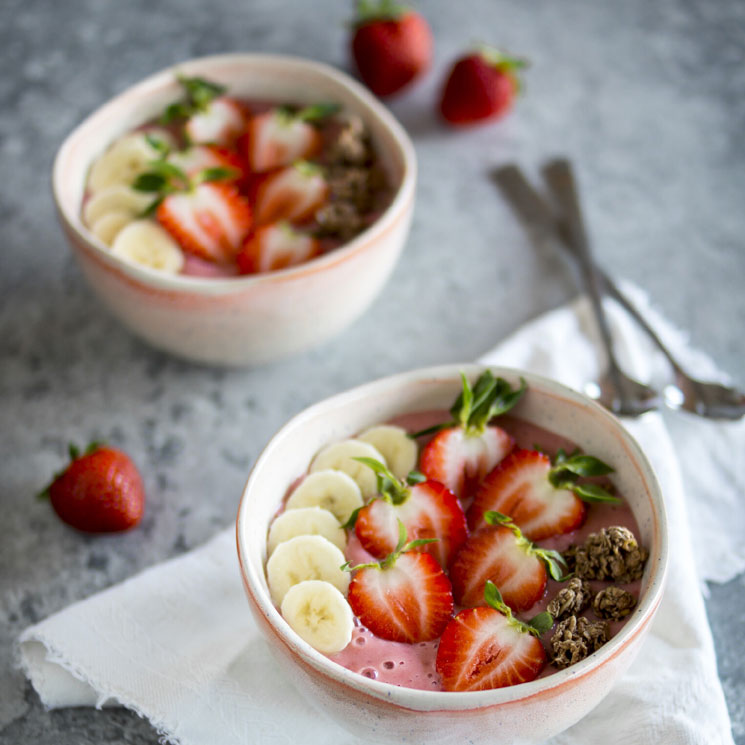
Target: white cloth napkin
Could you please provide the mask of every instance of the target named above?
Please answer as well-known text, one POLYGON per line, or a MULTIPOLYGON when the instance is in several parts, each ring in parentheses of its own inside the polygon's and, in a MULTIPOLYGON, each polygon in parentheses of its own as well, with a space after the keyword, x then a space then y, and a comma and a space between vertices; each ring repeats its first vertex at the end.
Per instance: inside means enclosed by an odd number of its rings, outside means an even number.
MULTIPOLYGON (((257 743, 360 743, 310 709, 275 666, 250 616, 239 577, 232 529, 228 529, 204 546, 76 604, 25 630, 19 640, 20 662, 47 707, 123 705, 148 718, 167 742, 183 745, 243 745, 257 743)), ((608 697, 582 721, 551 741, 551 745, 719 744, 733 742, 701 591, 703 580, 725 581, 745 569, 745 518, 743 458, 733 464, 719 454, 745 451, 745 422, 711 422, 681 414, 652 413, 626 424, 654 464, 668 503, 672 554, 668 585, 658 614, 640 656, 608 697)), ((482 361, 533 370, 579 389, 596 376, 599 365, 595 332, 583 299, 531 322, 484 357, 482 361)), ((642 380, 657 380, 664 369, 659 356, 619 309, 609 304, 614 335, 624 368, 642 380)), ((684 362, 703 375, 722 377, 708 359, 690 349, 684 338, 651 310, 637 289, 625 287, 684 362)))

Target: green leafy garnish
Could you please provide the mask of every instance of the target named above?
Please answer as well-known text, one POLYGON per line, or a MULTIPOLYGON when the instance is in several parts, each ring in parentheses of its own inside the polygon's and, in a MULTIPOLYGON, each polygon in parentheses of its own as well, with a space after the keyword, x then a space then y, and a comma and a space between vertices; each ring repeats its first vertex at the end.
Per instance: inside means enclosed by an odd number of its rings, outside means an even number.
POLYGON ((526 623, 514 617, 511 608, 504 601, 498 588, 491 580, 487 580, 484 589, 484 599, 487 605, 505 615, 511 625, 525 633, 529 633, 537 637, 549 630, 553 625, 553 618, 550 613, 544 611, 526 623))
POLYGON ((584 501, 590 502, 619 503, 620 499, 612 495, 608 490, 601 486, 593 483, 577 484, 579 477, 593 477, 605 475, 613 472, 613 468, 594 456, 582 454, 575 450, 569 455, 561 448, 557 454, 555 462, 548 475, 549 482, 557 489, 565 489, 571 491, 578 497, 584 501))
POLYGON ((406 482, 401 481, 382 463, 374 458, 362 457, 356 457, 353 459, 372 469, 376 475, 377 487, 378 493, 382 499, 393 505, 398 505, 402 504, 407 500, 411 493, 406 482))
POLYGON ((452 420, 417 432, 410 436, 417 437, 427 435, 458 425, 470 436, 481 435, 489 422, 495 417, 505 413, 515 406, 527 389, 526 381, 522 378, 520 388, 513 390, 509 382, 501 378, 495 378, 490 370, 486 370, 478 379, 472 388, 465 374, 461 373, 462 390, 450 410, 452 420))
POLYGON ((199 77, 188 77, 177 75, 178 80, 184 88, 186 93, 186 101, 174 102, 167 107, 159 119, 162 124, 169 124, 177 120, 189 117, 206 109, 211 101, 225 93, 226 87, 199 77))
POLYGON ((187 192, 192 190, 201 183, 228 180, 236 176, 236 171, 230 168, 222 167, 205 168, 190 179, 184 171, 166 160, 158 160, 149 162, 149 170, 139 175, 132 184, 132 188, 138 191, 155 194, 156 198, 142 213, 143 218, 152 215, 165 197, 176 192, 187 192))

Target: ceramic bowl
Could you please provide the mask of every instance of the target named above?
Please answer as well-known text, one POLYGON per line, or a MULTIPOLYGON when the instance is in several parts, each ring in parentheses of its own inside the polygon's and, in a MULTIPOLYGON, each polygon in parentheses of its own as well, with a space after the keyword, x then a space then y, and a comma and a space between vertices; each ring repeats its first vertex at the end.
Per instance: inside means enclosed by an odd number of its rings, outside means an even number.
POLYGON ((61 223, 88 282, 103 304, 130 330, 154 346, 194 361, 236 366, 263 363, 291 355, 327 340, 353 322, 371 303, 389 277, 405 243, 413 210, 416 176, 415 153, 409 137, 389 112, 365 89, 342 72, 328 66, 300 58, 260 54, 230 54, 192 60, 160 72, 130 88, 99 108, 69 135, 58 152, 53 169, 53 192, 61 223), (225 85, 233 96, 302 103, 332 100, 364 119, 396 191, 391 204, 374 224, 344 246, 299 266, 260 275, 217 279, 165 274, 125 262, 111 255, 104 244, 92 235, 81 220, 81 207, 88 169, 96 157, 117 137, 153 118, 182 94, 175 72, 188 76, 201 76, 225 85))
POLYGON ((237 520, 237 542, 240 567, 251 609, 269 645, 290 679, 313 705, 321 709, 348 731, 373 741, 419 743, 537 743, 570 727, 601 701, 637 654, 660 601, 667 561, 667 530, 663 501, 657 481, 644 454, 616 418, 588 398, 548 379, 508 369, 491 368, 514 385, 524 376, 529 390, 513 411, 516 416, 573 440, 578 446, 615 465, 614 483, 626 498, 639 525, 641 542, 650 550, 637 607, 621 630, 600 650, 578 664, 535 681, 507 688, 476 692, 455 693, 408 689, 373 680, 340 667, 302 641, 291 629, 271 602, 264 571, 267 528, 291 484, 306 471, 312 456, 324 446, 399 415, 435 409, 447 410, 460 391, 460 370, 473 381, 485 368, 474 365, 454 365, 412 371, 370 383, 320 402, 294 417, 271 439, 252 470, 243 495, 237 520))

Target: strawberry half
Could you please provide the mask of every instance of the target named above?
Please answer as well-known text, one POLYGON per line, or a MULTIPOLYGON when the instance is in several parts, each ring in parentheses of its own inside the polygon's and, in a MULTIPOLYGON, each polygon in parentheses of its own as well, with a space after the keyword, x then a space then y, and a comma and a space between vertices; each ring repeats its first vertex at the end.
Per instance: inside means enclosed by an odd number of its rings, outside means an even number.
POLYGON ((312 217, 328 198, 329 188, 320 168, 306 161, 301 161, 280 170, 263 181, 258 187, 255 208, 257 225, 266 224, 283 220, 302 222, 312 217))
POLYGON ((274 108, 251 118, 241 144, 245 157, 252 171, 263 172, 287 166, 298 160, 309 159, 318 153, 322 146, 322 135, 313 123, 319 121, 337 111, 339 107, 335 104, 318 104, 293 112, 284 108, 274 108))
POLYGON ((201 258, 218 263, 232 262, 240 250, 243 242, 250 230, 252 222, 251 210, 247 201, 233 185, 219 182, 202 182, 184 191, 169 194, 160 202, 156 213, 159 222, 185 250, 201 258))
POLYGON ((496 587, 491 583, 487 583, 484 593, 485 606, 463 610, 445 628, 437 650, 436 669, 442 679, 443 688, 447 691, 479 691, 509 686, 534 680, 546 664, 546 654, 539 636, 553 626, 553 620, 549 613, 541 613, 526 624, 514 618, 510 609, 504 603, 496 587))
POLYGON ((413 436, 420 436, 438 432, 423 449, 420 459, 419 468, 424 475, 443 484, 461 499, 469 497, 482 478, 514 448, 514 439, 501 428, 487 424, 492 418, 509 410, 515 405, 526 389, 524 380, 518 390, 513 391, 508 382, 500 378, 495 379, 489 370, 481 375, 472 389, 466 377, 462 374, 463 390, 451 409, 452 421, 417 433, 413 436))
POLYGON ((413 549, 432 555, 443 567, 447 567, 454 554, 467 537, 465 515, 455 495, 439 482, 428 480, 416 482, 416 476, 409 483, 399 480, 381 463, 373 459, 358 458, 376 472, 380 496, 358 511, 355 523, 355 532, 362 546, 375 557, 382 558, 394 551, 399 537, 399 522, 404 525, 407 535, 412 539, 436 539, 413 549))
POLYGON ((528 610, 543 596, 547 581, 547 566, 552 578, 559 580, 564 579, 562 569, 565 564, 563 557, 558 552, 539 548, 528 540, 510 518, 497 512, 486 512, 487 526, 469 536, 456 555, 450 567, 450 576, 455 600, 459 605, 471 607, 481 604, 485 583, 490 580, 498 587, 506 603, 517 612, 528 610))
POLYGON ((262 226, 247 238, 237 258, 239 269, 244 274, 272 271, 296 265, 308 260, 320 254, 320 242, 312 236, 295 230, 286 221, 262 226))
POLYGON ((519 449, 512 452, 487 475, 478 490, 468 513, 469 528, 476 530, 486 525, 484 512, 496 511, 511 517, 528 539, 535 541, 570 532, 581 525, 587 512, 584 501, 599 502, 620 502, 604 489, 593 483, 577 484, 576 480, 581 476, 598 476, 610 473, 614 469, 596 458, 576 453, 568 456, 560 449, 555 466, 547 454, 536 451, 519 449))
POLYGON ((238 101, 223 95, 226 87, 204 78, 176 76, 185 93, 185 100, 174 102, 168 106, 161 117, 161 123, 167 125, 177 122, 184 125, 184 133, 190 144, 211 144, 230 147, 246 127, 246 115, 243 105, 238 101))
POLYGON ((364 625, 378 637, 393 641, 412 643, 434 640, 440 636, 451 618, 453 610, 453 598, 449 580, 437 562, 431 555, 410 550, 420 545, 420 541, 406 542, 406 529, 400 524, 400 539, 394 552, 380 562, 345 568, 357 572, 349 585, 348 600, 353 611, 364 625))
POLYGON ((237 100, 223 96, 212 100, 200 110, 193 114, 185 124, 184 131, 190 143, 197 144, 209 144, 226 147, 233 145, 238 137, 246 129, 246 115, 243 107, 237 100))

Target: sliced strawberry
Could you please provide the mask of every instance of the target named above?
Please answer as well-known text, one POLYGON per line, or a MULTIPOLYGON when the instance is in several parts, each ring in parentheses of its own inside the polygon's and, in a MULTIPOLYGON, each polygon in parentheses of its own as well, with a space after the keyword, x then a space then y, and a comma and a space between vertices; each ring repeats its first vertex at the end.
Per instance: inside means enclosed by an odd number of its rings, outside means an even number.
POLYGON ((191 144, 211 144, 225 147, 231 146, 246 127, 246 116, 243 106, 236 100, 225 96, 221 96, 211 100, 190 116, 185 125, 184 130, 191 144))
POLYGON ((262 226, 247 238, 237 258, 239 269, 244 274, 272 271, 296 265, 320 254, 320 241, 310 235, 294 230, 286 221, 262 226))
POLYGON ((514 438, 497 426, 486 426, 482 432, 470 434, 460 427, 452 427, 441 431, 423 448, 419 466, 421 471, 428 477, 444 484, 459 497, 466 498, 471 494, 486 474, 514 448, 514 438))
POLYGON ((217 169, 223 169, 234 172, 234 175, 228 177, 223 181, 228 182, 240 181, 245 178, 246 169, 242 160, 234 150, 212 145, 195 145, 184 150, 171 153, 168 157, 168 162, 173 164, 191 178, 206 170, 217 169))
POLYGON ((424 475, 442 483, 461 499, 467 499, 484 476, 515 447, 513 438, 500 428, 487 423, 494 417, 507 411, 515 405, 525 390, 525 382, 514 392, 508 382, 500 378, 495 378, 488 369, 481 375, 472 389, 467 379, 462 375, 463 390, 451 408, 452 421, 421 432, 414 436, 438 432, 424 448, 420 458, 419 468, 424 475))
POLYGON ((524 537, 510 518, 491 511, 485 517, 493 523, 470 535, 456 555, 450 567, 450 577, 456 602, 461 605, 471 607, 481 604, 485 583, 490 580, 499 588, 506 604, 518 612, 527 610, 543 596, 547 581, 547 566, 554 579, 563 579, 561 567, 564 560, 557 552, 538 548, 524 537))
POLYGON ((241 246, 251 227, 251 210, 248 203, 233 185, 219 182, 202 182, 185 191, 170 194, 163 199, 157 210, 157 217, 162 226, 175 238, 184 249, 204 259, 220 263, 233 261, 240 250, 241 246))
POLYGON ((294 222, 302 222, 312 217, 317 210, 326 202, 329 192, 328 186, 320 168, 305 161, 301 161, 293 165, 282 169, 262 182, 257 189, 256 206, 256 224, 266 224, 282 220, 288 220, 294 222))
POLYGON ((437 650, 436 669, 442 679, 443 688, 447 691, 479 691, 509 686, 534 680, 546 664, 546 653, 538 636, 551 627, 553 620, 548 613, 539 614, 527 624, 514 618, 509 608, 505 606, 495 587, 491 584, 485 592, 486 606, 463 610, 448 624, 443 633, 437 650))
POLYGON ((349 586, 348 598, 351 608, 363 624, 378 637, 393 641, 412 643, 433 640, 439 637, 452 617, 453 599, 449 580, 437 562, 431 555, 410 550, 419 542, 405 543, 405 529, 401 526, 402 539, 393 553, 379 563, 362 565, 354 568, 356 573, 349 586))
POLYGON ((512 452, 487 475, 478 490, 468 513, 469 526, 474 530, 486 525, 483 514, 487 511, 497 511, 511 517, 528 539, 535 541, 572 531, 582 524, 587 510, 583 501, 619 501, 593 484, 575 484, 578 475, 602 475, 610 472, 611 468, 594 457, 574 454, 567 457, 560 454, 554 467, 548 455, 537 451, 519 449, 512 452))
POLYGON ((455 552, 466 539, 467 533, 464 513, 455 495, 439 482, 429 480, 411 485, 399 480, 379 462, 373 460, 363 459, 378 473, 378 484, 381 497, 374 500, 360 510, 355 521, 355 531, 362 546, 375 557, 383 558, 395 550, 399 534, 398 524, 402 522, 410 539, 436 539, 413 549, 432 555, 443 567, 447 567, 455 552))
POLYGON ((298 160, 310 159, 322 149, 322 136, 318 129, 309 122, 319 120, 336 111, 339 106, 326 104, 305 107, 296 113, 283 108, 275 108, 252 117, 247 127, 246 136, 242 141, 246 159, 253 172, 263 172, 287 166, 298 160))

